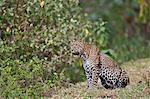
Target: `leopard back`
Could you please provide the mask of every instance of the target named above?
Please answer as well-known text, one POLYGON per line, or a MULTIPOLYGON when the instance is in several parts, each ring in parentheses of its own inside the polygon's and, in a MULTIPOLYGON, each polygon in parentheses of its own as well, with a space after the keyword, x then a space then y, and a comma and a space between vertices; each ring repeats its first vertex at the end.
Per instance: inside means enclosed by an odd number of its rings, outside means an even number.
POLYGON ((112 59, 112 58, 107 55, 103 53, 100 53, 100 59, 102 66, 107 67, 118 67, 118 63, 112 59))

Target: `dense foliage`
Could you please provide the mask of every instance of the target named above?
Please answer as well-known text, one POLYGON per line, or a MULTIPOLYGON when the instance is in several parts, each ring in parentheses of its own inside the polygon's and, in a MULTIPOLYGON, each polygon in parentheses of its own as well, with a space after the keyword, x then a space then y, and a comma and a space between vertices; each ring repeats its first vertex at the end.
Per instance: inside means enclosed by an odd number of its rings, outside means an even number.
POLYGON ((100 19, 94 22, 87 20, 86 15, 83 14, 78 6, 79 2, 78 0, 39 0, 20 0, 15 0, 7 1, 9 0, 0 1, 0 35, 1 38, 0 43, 0 93, 1 97, 15 97, 36 96, 40 96, 48 89, 56 85, 62 84, 59 82, 76 82, 84 79, 83 73, 80 68, 81 64, 77 62, 72 62, 73 59, 71 53, 70 55, 69 43, 73 38, 78 37, 84 38, 89 41, 93 42, 103 49, 106 47, 108 39, 108 34, 105 28, 105 23, 100 19))
POLYGON ((150 24, 150 1, 148 0, 102 0, 79 0, 81 1, 81 5, 83 9, 83 11, 89 13, 89 19, 95 20, 99 17, 101 17, 110 24, 108 24, 108 25, 111 31, 109 39, 109 48, 112 48, 115 52, 117 55, 117 59, 120 61, 129 61, 129 60, 141 58, 148 57, 150 56, 150 24))

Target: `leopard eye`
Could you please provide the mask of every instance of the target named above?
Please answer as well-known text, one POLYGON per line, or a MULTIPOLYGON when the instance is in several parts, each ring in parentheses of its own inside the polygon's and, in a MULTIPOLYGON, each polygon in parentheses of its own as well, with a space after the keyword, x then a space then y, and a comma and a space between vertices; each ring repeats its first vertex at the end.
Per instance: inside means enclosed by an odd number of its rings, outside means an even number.
POLYGON ((85 56, 85 53, 82 54, 85 56))

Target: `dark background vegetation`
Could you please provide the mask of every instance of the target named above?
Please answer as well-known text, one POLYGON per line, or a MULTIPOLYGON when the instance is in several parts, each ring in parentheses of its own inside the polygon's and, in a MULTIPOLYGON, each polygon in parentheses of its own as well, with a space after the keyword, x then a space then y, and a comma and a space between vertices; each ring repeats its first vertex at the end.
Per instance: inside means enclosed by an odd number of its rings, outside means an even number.
POLYGON ((126 61, 133 60, 140 58, 150 57, 150 0, 82 0, 28 0, 2 0, 0 3, 0 97, 18 97, 39 96, 44 96, 47 90, 56 86, 65 86, 67 82, 75 83, 80 81, 84 81, 85 79, 84 73, 82 69, 82 65, 81 61, 73 57, 70 51, 69 43, 76 37, 84 38, 87 41, 97 45, 101 50, 103 52, 108 54, 121 63, 126 61))

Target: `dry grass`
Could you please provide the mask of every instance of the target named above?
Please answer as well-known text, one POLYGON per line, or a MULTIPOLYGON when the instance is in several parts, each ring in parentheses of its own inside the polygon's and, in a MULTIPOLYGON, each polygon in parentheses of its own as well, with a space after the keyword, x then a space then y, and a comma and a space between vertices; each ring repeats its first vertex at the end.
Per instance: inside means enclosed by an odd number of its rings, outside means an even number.
POLYGON ((125 69, 129 75, 130 79, 130 85, 129 85, 125 88, 112 90, 108 90, 104 89, 101 85, 94 89, 90 90, 87 89, 87 85, 86 82, 77 83, 76 85, 70 85, 70 87, 66 88, 62 88, 56 91, 55 94, 53 94, 51 98, 54 99, 150 99, 150 58, 146 59, 141 59, 136 61, 132 61, 122 64, 121 67, 125 69))

